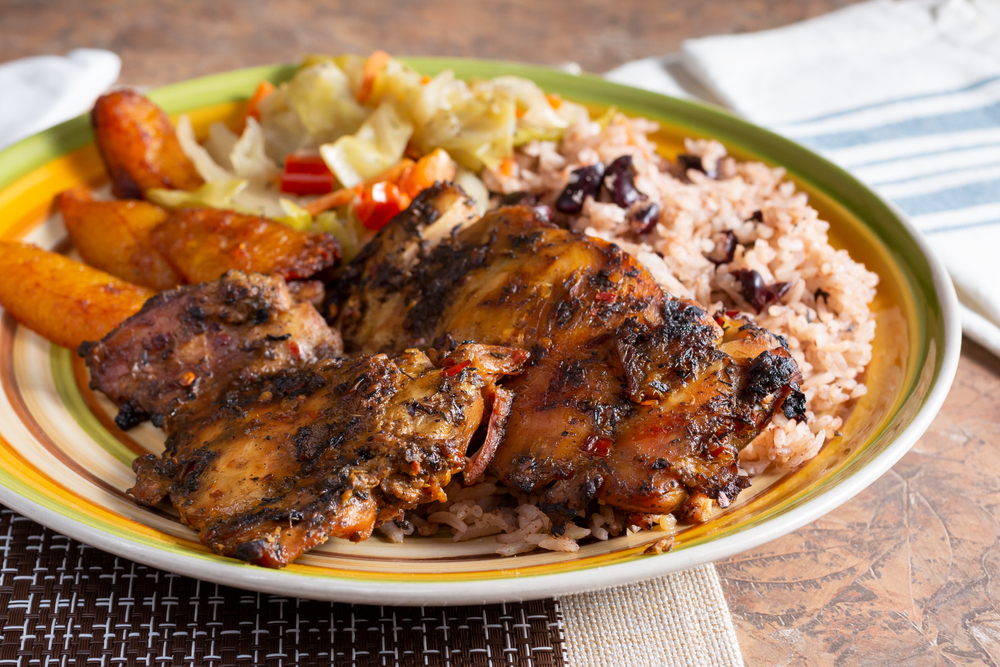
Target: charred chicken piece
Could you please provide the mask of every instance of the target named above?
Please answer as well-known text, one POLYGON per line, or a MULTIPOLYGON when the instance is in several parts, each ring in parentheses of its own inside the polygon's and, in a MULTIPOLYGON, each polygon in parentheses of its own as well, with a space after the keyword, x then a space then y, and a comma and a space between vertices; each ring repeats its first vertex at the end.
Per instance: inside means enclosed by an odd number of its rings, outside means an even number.
POLYGON ((91 387, 100 390, 120 406, 115 422, 125 430, 148 418, 171 435, 186 416, 209 411, 230 383, 250 382, 257 378, 303 368, 319 360, 341 354, 342 346, 338 333, 328 327, 313 305, 295 300, 283 278, 231 271, 216 281, 161 292, 99 342, 83 343, 79 351, 91 371, 91 387))
POLYGON ((683 516, 698 523, 708 518, 704 511, 695 511, 709 499, 726 508, 750 482, 738 472, 738 452, 762 432, 779 405, 791 419, 804 414, 804 397, 796 386, 801 379, 797 366, 776 337, 745 318, 718 317, 722 330, 695 320, 700 310, 681 301, 666 301, 663 323, 651 326, 628 322, 618 329, 615 345, 624 361, 626 389, 635 407, 619 426, 615 443, 604 462, 598 498, 614 506, 645 513, 662 513, 680 509, 683 516))
POLYGON ((377 352, 425 345, 447 350, 461 340, 531 349, 531 367, 503 387, 513 392, 508 419, 490 468, 510 487, 541 496, 541 506, 560 525, 572 519, 594 499, 635 511, 666 514, 706 497, 728 504, 749 481, 738 473, 737 452, 761 432, 777 408, 795 418, 804 412, 797 368, 780 339, 744 320, 714 319, 694 303, 668 297, 638 262, 614 245, 548 225, 530 207, 506 207, 489 213, 473 225, 457 225, 443 240, 425 242, 414 219, 445 207, 462 192, 451 185, 438 185, 416 198, 410 208, 388 224, 348 269, 348 278, 337 289, 341 307, 338 322, 348 351, 377 352))
POLYGON ((102 95, 96 102, 91 114, 97 146, 110 176, 114 195, 119 198, 141 199, 145 191, 154 188, 194 190, 204 184, 193 163, 182 150, 174 129, 165 113, 147 98, 132 90, 121 90, 102 95))
POLYGON ((202 541, 217 552, 269 567, 280 567, 332 536, 358 541, 366 539, 378 524, 401 517, 404 510, 435 500, 444 500, 443 487, 466 466, 465 452, 484 415, 484 392, 490 392, 499 376, 517 372, 528 355, 522 351, 466 344, 456 349, 445 368, 435 367, 424 353, 411 349, 394 358, 384 355, 329 360, 288 374, 250 384, 235 383, 214 409, 174 431, 162 459, 147 455, 136 460, 137 484, 129 492, 142 504, 154 504, 168 496, 185 521, 200 532, 202 541))
POLYGON ((408 314, 407 298, 412 291, 411 282, 416 272, 426 270, 424 259, 434 248, 453 233, 475 222, 479 216, 475 203, 459 188, 449 185, 435 185, 430 188, 431 195, 417 198, 408 208, 393 219, 361 252, 345 270, 340 282, 342 294, 349 295, 338 306, 345 315, 340 318, 339 324, 350 328, 349 339, 360 341, 352 350, 393 351, 424 345, 427 341, 411 336, 405 322, 408 314))

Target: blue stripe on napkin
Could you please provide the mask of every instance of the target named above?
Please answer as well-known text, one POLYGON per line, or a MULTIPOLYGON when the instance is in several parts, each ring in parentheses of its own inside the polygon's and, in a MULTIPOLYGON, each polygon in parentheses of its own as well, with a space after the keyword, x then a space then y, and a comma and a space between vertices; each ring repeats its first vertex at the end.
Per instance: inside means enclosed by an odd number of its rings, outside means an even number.
POLYGON ((1000 100, 982 107, 934 116, 918 117, 874 127, 858 130, 810 136, 800 136, 799 140, 820 150, 845 148, 882 141, 907 137, 933 135, 966 130, 991 128, 1000 125, 1000 100))
MULTIPOLYGON (((993 147, 997 149, 998 160, 1000 160, 1000 143, 988 141, 974 146, 959 146, 937 150, 908 154, 901 156, 891 157, 855 163, 850 165, 851 169, 865 168, 880 165, 897 164, 902 161, 937 156, 944 156, 973 149, 989 148, 993 147)), ((890 181, 878 181, 882 183, 901 182, 926 176, 921 175, 890 181)), ((943 174, 954 172, 969 168, 962 166, 935 173, 943 174)), ((993 165, 992 161, 989 165, 975 165, 980 168, 993 165)))
POLYGON ((996 178, 996 169, 1000 164, 1000 143, 995 142, 995 129, 1000 128, 1000 91, 984 88, 1000 80, 1000 76, 994 76, 955 89, 887 100, 791 123, 778 129, 819 152, 871 146, 890 141, 897 143, 884 146, 879 159, 850 165, 852 169, 863 168, 864 178, 877 189, 891 185, 899 195, 893 200, 926 235, 1000 225, 1000 215, 995 214, 994 205, 1000 206, 1000 178, 996 178), (947 142, 948 135, 961 132, 967 140, 956 147, 909 154, 904 139, 938 137, 947 142), (920 113, 929 108, 948 106, 947 101, 923 106, 916 103, 929 100, 946 100, 950 96, 956 96, 955 105, 969 107, 943 113, 920 113), (976 164, 957 164, 963 151, 975 152, 976 164), (927 169, 926 157, 942 157, 941 169, 927 169), (984 131, 983 143, 970 145, 969 134, 984 131), (926 160, 908 173, 900 166, 917 159, 926 160), (992 147, 996 149, 996 159, 982 151, 992 147), (822 131, 830 120, 837 131, 822 131), (899 188, 908 181, 914 184, 911 188, 899 188), (985 172, 977 179, 976 169, 985 172), (914 103, 911 115, 908 103, 914 103), (989 137, 984 133, 994 130, 989 137))
POLYGON ((995 227, 1000 226, 1000 218, 981 222, 956 225, 948 225, 937 227, 931 227, 921 230, 924 235, 931 235, 944 232, 952 232, 977 228, 995 227))
POLYGON ((993 203, 1000 203, 1000 180, 985 181, 916 196, 895 199, 895 203, 908 215, 915 216, 952 210, 993 203))
POLYGON ((792 128, 797 125, 802 125, 851 115, 863 111, 867 111, 886 107, 894 104, 946 97, 951 95, 976 91, 983 87, 1000 80, 1000 75, 981 80, 955 89, 925 93, 885 100, 848 109, 799 120, 789 123, 787 127, 792 128))

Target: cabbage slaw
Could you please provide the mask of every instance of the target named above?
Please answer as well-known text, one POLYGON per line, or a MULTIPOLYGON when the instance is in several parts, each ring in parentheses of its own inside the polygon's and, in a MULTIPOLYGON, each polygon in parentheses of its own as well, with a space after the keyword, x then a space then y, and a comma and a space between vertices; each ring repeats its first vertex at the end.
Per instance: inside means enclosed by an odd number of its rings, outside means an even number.
POLYGON ((341 243, 345 259, 349 260, 394 213, 405 207, 427 179, 441 174, 459 184, 485 211, 491 196, 480 178, 483 169, 494 169, 513 156, 514 148, 533 140, 559 140, 569 126, 588 117, 585 108, 546 94, 532 81, 510 75, 466 83, 447 70, 432 78, 420 74, 381 51, 367 58, 358 55, 308 56, 294 76, 276 88, 264 83, 251 100, 239 134, 221 122, 213 124, 203 145, 197 141, 189 119, 183 115, 175 128, 182 148, 206 183, 198 191, 151 190, 146 197, 163 206, 213 206, 272 218, 297 229, 332 232, 341 243), (332 177, 334 193, 310 197, 280 191, 283 171, 290 155, 321 156, 332 177), (413 171, 435 153, 432 165, 414 178, 413 171), (441 152, 451 167, 442 167, 441 152))

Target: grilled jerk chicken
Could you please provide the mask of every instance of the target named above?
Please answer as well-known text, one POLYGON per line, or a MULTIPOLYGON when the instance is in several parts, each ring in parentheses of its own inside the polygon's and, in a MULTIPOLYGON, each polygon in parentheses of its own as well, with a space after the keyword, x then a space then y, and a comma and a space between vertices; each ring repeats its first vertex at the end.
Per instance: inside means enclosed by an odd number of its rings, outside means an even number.
POLYGON ((292 371, 343 352, 339 335, 329 327, 309 301, 315 299, 318 283, 297 284, 294 296, 283 278, 231 271, 216 281, 162 292, 148 301, 141 310, 97 343, 84 343, 79 351, 91 370, 91 387, 102 391, 120 407, 115 423, 125 430, 148 418, 170 435, 187 415, 209 412, 230 383, 250 382, 258 377, 292 371))
POLYGON ((309 301, 322 297, 314 285, 298 283, 294 296, 282 278, 230 272, 218 280, 161 293, 101 341, 80 346, 92 374, 92 385, 120 404, 119 425, 126 429, 148 416, 169 435, 163 456, 144 455, 133 463, 138 482, 128 492, 141 504, 154 505, 167 498, 212 550, 266 566, 280 567, 331 536, 363 541, 379 525, 422 503, 444 499, 443 489, 455 473, 466 469, 465 453, 501 376, 517 373, 529 355, 521 350, 477 345, 461 345, 435 367, 424 353, 412 349, 394 357, 379 354, 339 360, 340 342, 309 301))
POLYGON ((202 541, 217 552, 269 567, 282 567, 307 550, 333 536, 358 541, 366 539, 379 524, 402 517, 404 510, 445 497, 443 489, 466 464, 465 451, 484 413, 484 390, 490 390, 499 376, 516 371, 528 355, 499 348, 467 344, 456 349, 449 359, 456 364, 446 368, 435 367, 424 353, 412 349, 394 358, 384 355, 366 355, 353 359, 331 359, 297 372, 249 385, 234 385, 217 410, 180 428, 169 439, 162 459, 147 454, 134 464, 139 480, 130 492, 140 504, 155 504, 168 496, 185 522, 200 532, 202 541))
POLYGON ((804 414, 804 397, 798 389, 799 371, 780 339, 743 318, 711 317, 694 303, 668 297, 638 262, 614 245, 548 225, 530 207, 505 207, 475 221, 472 205, 455 186, 438 185, 417 197, 409 208, 388 224, 350 265, 338 290, 340 327, 348 353, 392 352, 416 346, 450 350, 460 341, 514 346, 531 351, 531 368, 503 386, 513 394, 491 468, 508 486, 541 496, 540 506, 559 526, 578 514, 595 498, 620 508, 647 513, 681 511, 698 520, 709 497, 725 507, 749 482, 738 470, 738 452, 764 429, 777 408, 793 419, 804 414))

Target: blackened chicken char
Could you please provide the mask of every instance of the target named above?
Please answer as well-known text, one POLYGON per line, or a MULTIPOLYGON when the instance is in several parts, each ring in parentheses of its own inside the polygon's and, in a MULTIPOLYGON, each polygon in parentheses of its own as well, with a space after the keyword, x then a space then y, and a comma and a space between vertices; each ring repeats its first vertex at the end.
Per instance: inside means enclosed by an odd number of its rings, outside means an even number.
POLYGON ((453 351, 447 368, 435 367, 424 353, 411 349, 393 358, 382 354, 324 361, 296 373, 229 389, 220 408, 183 426, 170 437, 163 457, 141 456, 134 464, 138 483, 128 492, 141 504, 153 505, 168 497, 184 521, 200 532, 201 540, 216 552, 269 567, 281 567, 332 536, 361 542, 381 523, 401 518, 405 510, 446 497, 443 490, 453 475, 466 468, 466 450, 484 415, 484 398, 500 375, 516 372, 527 356, 522 352, 480 345, 464 345, 453 351))
POLYGON ((423 352, 412 350, 342 359, 340 338, 323 320, 311 302, 322 297, 318 286, 300 284, 290 291, 283 278, 232 272, 215 281, 161 293, 98 343, 84 343, 80 351, 91 371, 92 385, 120 404, 118 422, 124 429, 149 416, 169 434, 163 456, 143 455, 132 464, 138 479, 129 492, 139 504, 154 505, 168 498, 185 522, 198 531, 203 542, 217 552, 269 567, 282 567, 307 550, 333 536, 359 541, 367 538, 375 527, 422 503, 444 499, 443 487, 468 464, 464 455, 502 376, 519 372, 529 355, 521 350, 479 345, 461 345, 434 365, 423 352))
POLYGON ((348 353, 395 352, 412 346, 449 350, 462 341, 521 347, 533 353, 529 369, 503 385, 513 396, 506 428, 489 469, 509 486, 541 497, 541 507, 560 525, 574 518, 596 499, 629 511, 665 513, 677 510, 693 519, 703 519, 706 498, 727 506, 750 481, 739 473, 737 453, 763 430, 779 407, 791 419, 804 415, 799 371, 781 339, 743 317, 721 313, 713 318, 695 303, 667 296, 641 264, 615 245, 549 225, 529 206, 502 207, 474 222, 460 188, 439 184, 416 198, 409 209, 390 222, 347 269, 346 279, 335 289, 342 335, 348 353))
POLYGON ((283 278, 231 271, 217 280, 161 292, 101 341, 84 343, 79 350, 91 371, 91 387, 102 391, 120 407, 116 423, 125 430, 148 418, 170 435, 189 415, 209 412, 227 386, 305 367, 322 359, 342 354, 340 335, 329 327, 309 301, 322 298, 320 283, 297 284, 293 293, 283 278))

